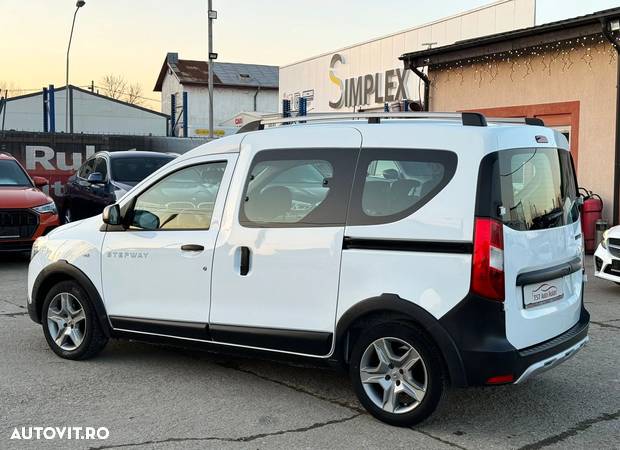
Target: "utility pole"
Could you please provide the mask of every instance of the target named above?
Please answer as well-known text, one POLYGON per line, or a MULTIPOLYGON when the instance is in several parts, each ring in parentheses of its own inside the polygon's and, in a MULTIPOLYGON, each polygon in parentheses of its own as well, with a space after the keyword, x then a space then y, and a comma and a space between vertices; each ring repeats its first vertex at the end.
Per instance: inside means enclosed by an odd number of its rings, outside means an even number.
POLYGON ((217 58, 217 54, 213 53, 213 36, 212 32, 213 24, 213 20, 217 19, 217 12, 212 9, 212 0, 208 0, 208 51, 209 55, 208 64, 208 78, 209 100, 209 135, 210 139, 214 139, 213 118, 213 60, 217 58))
POLYGON ((77 1, 70 34, 69 41, 67 49, 66 62, 66 73, 65 102, 66 109, 65 122, 65 131, 69 133, 69 89, 69 57, 73 33, 77 14, 80 8, 86 4, 84 0, 77 1))

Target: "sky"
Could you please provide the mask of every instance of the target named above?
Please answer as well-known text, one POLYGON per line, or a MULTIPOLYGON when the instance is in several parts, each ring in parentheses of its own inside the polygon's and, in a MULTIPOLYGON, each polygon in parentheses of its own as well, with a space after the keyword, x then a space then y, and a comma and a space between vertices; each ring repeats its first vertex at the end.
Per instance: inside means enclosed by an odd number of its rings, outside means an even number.
MULTIPOLYGON (((213 0, 213 8, 219 12, 214 28, 214 49, 219 55, 219 61, 283 65, 359 42, 409 28, 490 3, 489 0, 348 0, 213 0)), ((106 74, 121 75, 129 82, 142 84, 145 105, 159 110, 159 93, 152 92, 157 75, 167 52, 178 52, 183 59, 207 59, 207 0, 86 0, 86 4, 78 13, 70 56, 70 83, 79 86, 90 85, 92 79, 97 86, 106 74)), ((38 89, 49 84, 64 85, 67 44, 76 0, 0 0, 0 84, 16 90, 9 95, 15 95, 38 89)), ((620 0, 538 0, 536 23, 540 24, 620 6, 620 0)))

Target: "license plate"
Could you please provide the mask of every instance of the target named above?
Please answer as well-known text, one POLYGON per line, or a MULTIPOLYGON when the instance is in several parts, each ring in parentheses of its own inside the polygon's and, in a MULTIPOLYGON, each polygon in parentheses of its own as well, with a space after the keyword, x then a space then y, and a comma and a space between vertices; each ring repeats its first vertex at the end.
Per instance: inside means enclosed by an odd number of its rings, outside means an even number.
POLYGON ((563 278, 557 278, 557 279, 546 281, 542 283, 535 284, 524 286, 523 291, 525 308, 528 308, 555 301, 562 299, 564 296, 564 289, 563 291, 564 282, 563 278))

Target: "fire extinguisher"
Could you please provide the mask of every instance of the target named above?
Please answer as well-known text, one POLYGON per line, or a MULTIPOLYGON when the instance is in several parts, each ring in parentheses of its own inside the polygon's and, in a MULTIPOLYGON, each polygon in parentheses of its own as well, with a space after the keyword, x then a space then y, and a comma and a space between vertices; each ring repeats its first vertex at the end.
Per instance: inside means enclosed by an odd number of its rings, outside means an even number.
POLYGON ((579 192, 583 197, 583 204, 581 210, 581 219, 582 231, 585 242, 585 249, 589 254, 594 252, 598 244, 596 240, 596 222, 602 219, 603 203, 601 197, 597 194, 584 188, 579 188, 579 192))

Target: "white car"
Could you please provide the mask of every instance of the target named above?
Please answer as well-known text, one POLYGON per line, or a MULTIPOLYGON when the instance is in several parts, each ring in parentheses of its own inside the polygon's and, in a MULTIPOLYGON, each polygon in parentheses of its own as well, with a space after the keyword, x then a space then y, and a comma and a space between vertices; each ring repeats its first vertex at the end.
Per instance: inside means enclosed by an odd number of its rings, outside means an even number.
POLYGON ((410 426, 428 417, 436 408, 446 387, 520 383, 574 355, 588 340, 589 313, 584 309, 582 245, 576 181, 566 138, 535 121, 513 124, 487 121, 481 114, 367 113, 351 116, 331 115, 266 121, 272 126, 213 141, 180 156, 138 184, 100 216, 65 225, 35 242, 29 269, 28 310, 56 354, 67 359, 86 359, 99 353, 110 338, 124 338, 231 349, 321 361, 346 368, 361 403, 376 417, 390 424, 410 426))
POLYGON ((595 276, 607 280, 620 284, 620 226, 616 226, 606 230, 603 234, 603 240, 598 246, 594 254, 595 266, 595 276))

